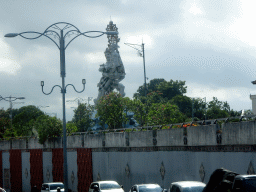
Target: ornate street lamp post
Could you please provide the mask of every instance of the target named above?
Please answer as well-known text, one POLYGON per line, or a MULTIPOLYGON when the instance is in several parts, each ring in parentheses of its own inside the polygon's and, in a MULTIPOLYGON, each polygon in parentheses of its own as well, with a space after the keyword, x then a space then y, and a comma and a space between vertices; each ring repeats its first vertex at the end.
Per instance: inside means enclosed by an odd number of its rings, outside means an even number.
POLYGON ((69 23, 63 22, 59 22, 51 25, 42 33, 33 31, 29 31, 20 33, 9 33, 4 36, 7 37, 13 37, 20 36, 26 39, 32 40, 40 38, 42 35, 48 38, 57 46, 60 51, 60 75, 62 79, 62 86, 58 85, 54 85, 49 93, 45 93, 43 89, 44 81, 41 81, 42 91, 45 95, 51 94, 54 88, 57 87, 61 88, 63 107, 63 155, 64 161, 63 165, 64 175, 64 181, 65 191, 68 191, 67 162, 66 138, 66 125, 65 102, 65 98, 66 88, 71 85, 78 94, 84 91, 86 82, 84 78, 82 81, 83 87, 83 91, 77 91, 73 84, 69 84, 65 85, 65 78, 66 74, 65 65, 65 51, 69 44, 75 39, 80 36, 84 36, 90 38, 96 38, 101 36, 105 34, 111 37, 119 33, 118 32, 106 31, 108 32, 97 31, 93 31, 81 32, 78 28, 73 25, 69 23), (31 35, 35 35, 35 37, 29 37, 26 35, 31 35), (90 33, 94 33, 94 35, 89 35, 90 33))
POLYGON ((8 101, 10 105, 10 112, 11 126, 12 129, 12 113, 13 101, 17 100, 21 100, 26 98, 24 97, 14 97, 10 96, 8 97, 4 97, 0 96, 0 101, 3 100, 8 101))

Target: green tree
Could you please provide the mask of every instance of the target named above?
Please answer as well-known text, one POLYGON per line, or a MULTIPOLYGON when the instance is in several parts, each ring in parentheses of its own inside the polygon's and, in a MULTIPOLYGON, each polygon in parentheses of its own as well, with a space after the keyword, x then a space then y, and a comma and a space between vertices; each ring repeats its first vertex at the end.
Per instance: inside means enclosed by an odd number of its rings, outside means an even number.
POLYGON ((163 93, 163 98, 167 98, 169 100, 176 96, 177 95, 182 95, 187 92, 186 91, 187 87, 185 85, 185 81, 181 81, 175 80, 177 81, 170 80, 169 82, 165 81, 160 83, 158 87, 157 87, 159 92, 163 93))
POLYGON ((67 135, 72 135, 72 133, 78 132, 78 129, 76 125, 74 125, 76 124, 72 122, 68 122, 66 125, 66 129, 67 135))
POLYGON ((91 119, 93 111, 93 107, 90 105, 85 104, 87 103, 82 103, 80 104, 79 104, 78 108, 74 110, 74 115, 72 119, 73 124, 74 123, 77 128, 79 132, 83 132, 87 131, 89 127, 93 126, 93 120, 91 119))
POLYGON ((60 120, 55 117, 51 117, 47 115, 41 115, 35 120, 33 120, 30 122, 33 126, 38 132, 39 139, 39 143, 42 144, 48 139, 57 138, 57 137, 61 137, 62 133, 62 124, 61 120, 60 120))
POLYGON ((96 117, 99 117, 100 119, 100 124, 102 125, 107 124, 109 129, 121 128, 123 125, 127 120, 126 113, 125 114, 126 104, 125 100, 126 101, 121 95, 121 94, 114 92, 111 93, 102 97, 101 98, 96 106, 97 112, 96 117))
MULTIPOLYGON (((158 90, 157 86, 158 87, 160 83, 165 81, 165 80, 161 78, 161 79, 156 78, 152 80, 150 80, 150 82, 146 84, 147 91, 146 92, 147 94, 154 91, 157 91, 158 90)), ((144 96, 145 98, 145 84, 144 84, 138 88, 137 93, 134 93, 134 96, 132 97, 137 98, 144 96)))
POLYGON ((159 91, 154 91, 149 93, 148 92, 146 99, 146 101, 147 105, 151 105, 153 103, 165 103, 169 101, 165 98, 163 98, 163 93, 159 91))
POLYGON ((184 122, 184 117, 176 105, 173 105, 168 102, 164 104, 160 103, 153 103, 151 106, 147 115, 147 121, 148 125, 163 125, 177 123, 184 122))
POLYGON ((172 98, 171 103, 172 103, 178 106, 180 111, 188 118, 192 117, 192 102, 191 98, 186 96, 181 95, 177 95, 172 98))
MULTIPOLYGON (((11 127, 10 113, 10 109, 6 110, 2 109, 0 109, 0 138, 5 138, 16 137, 17 135, 16 131, 11 127)), ((18 110, 16 109, 15 109, 13 114, 16 114, 18 110)))
POLYGON ((236 111, 232 109, 231 109, 229 113, 230 116, 233 117, 241 116, 241 111, 236 111))
MULTIPOLYGON (((147 83, 147 93, 157 92, 162 93, 162 98, 169 100, 173 98, 174 96, 178 95, 182 95, 187 92, 186 91, 187 87, 185 85, 185 81, 177 81, 179 80, 173 81, 174 80, 167 81, 163 79, 154 79, 147 83)), ((144 85, 142 85, 142 87, 141 85, 135 94, 134 93, 134 98, 140 99, 144 104, 146 102, 144 90, 144 85)))
POLYGON ((8 118, 4 117, 0 117, 0 138, 3 138, 4 136, 5 131, 10 129, 10 120, 8 118))
POLYGON ((213 97, 213 100, 209 102, 207 109, 207 118, 210 119, 224 118, 229 117, 230 107, 228 103, 227 102, 223 102, 218 100, 217 97, 213 97))
MULTIPOLYGON (((207 108, 206 109, 206 104, 204 100, 205 99, 199 98, 192 98, 192 104, 193 112, 192 111, 191 109, 191 114, 193 113, 194 119, 195 120, 203 120, 205 119, 205 115, 207 108)), ((208 120, 208 117, 207 118, 208 120)))
POLYGON ((35 120, 40 116, 44 115, 44 113, 39 109, 35 106, 31 105, 27 106, 25 106, 20 108, 18 111, 17 115, 14 117, 13 122, 13 129, 17 132, 18 136, 27 136, 32 134, 32 128, 29 124, 29 123, 31 120, 35 120))
POLYGON ((219 109, 221 108, 215 107, 213 107, 207 110, 207 117, 208 119, 212 119, 225 118, 229 116, 228 112, 224 110, 219 109))
POLYGON ((144 104, 141 100, 134 98, 133 100, 129 100, 128 102, 130 107, 129 109, 134 113, 134 118, 142 127, 146 122, 146 104, 144 104))

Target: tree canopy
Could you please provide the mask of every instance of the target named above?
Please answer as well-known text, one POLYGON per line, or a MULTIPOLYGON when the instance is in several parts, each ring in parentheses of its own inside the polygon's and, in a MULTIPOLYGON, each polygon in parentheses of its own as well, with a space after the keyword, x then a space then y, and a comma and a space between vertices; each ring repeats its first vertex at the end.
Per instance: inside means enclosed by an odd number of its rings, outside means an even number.
POLYGON ((16 132, 17 132, 18 136, 26 136, 31 134, 32 130, 33 129, 29 126, 29 122, 32 120, 36 120, 39 116, 44 115, 44 114, 40 109, 35 106, 31 105, 26 106, 22 107, 18 110, 18 111, 13 120, 13 127, 16 132))
MULTIPOLYGON (((174 96, 178 95, 182 95, 187 92, 186 91, 187 87, 185 85, 185 81, 179 81, 177 80, 175 81, 171 79, 170 81, 167 81, 163 79, 152 79, 154 80, 150 80, 150 82, 146 84, 147 90, 147 94, 154 92, 157 92, 162 93, 162 98, 169 100, 173 98, 174 96)), ((139 87, 137 91, 134 95, 134 98, 136 98, 140 99, 141 97, 145 97, 144 90, 145 90, 144 85, 143 85, 139 87)))
POLYGON ((32 120, 30 123, 32 127, 36 129, 38 132, 39 139, 39 143, 43 144, 47 139, 50 139, 60 137, 62 134, 62 124, 61 120, 60 120, 55 117, 51 117, 47 115, 40 115, 36 120, 32 120))
POLYGON ((90 105, 85 104, 87 103, 80 103, 77 109, 74 110, 74 115, 72 119, 72 121, 75 125, 77 128, 79 132, 83 132, 88 130, 93 124, 92 115, 93 111, 93 107, 90 105))
POLYGON ((97 112, 96 117, 99 117, 100 119, 100 124, 102 125, 107 124, 109 129, 122 128, 123 126, 123 124, 125 124, 127 120, 125 112, 126 106, 126 101, 121 95, 121 94, 114 92, 111 93, 100 98, 100 99, 97 105, 96 106, 97 112))

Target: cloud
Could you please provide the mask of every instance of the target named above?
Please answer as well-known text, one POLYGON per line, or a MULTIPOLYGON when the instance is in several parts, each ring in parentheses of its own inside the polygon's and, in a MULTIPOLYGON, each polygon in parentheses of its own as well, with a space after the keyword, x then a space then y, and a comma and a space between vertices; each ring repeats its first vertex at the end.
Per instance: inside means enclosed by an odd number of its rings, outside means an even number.
POLYGON ((218 100, 226 102, 227 100, 230 105, 231 109, 237 110, 238 111, 244 109, 250 109, 252 108, 252 104, 250 98, 250 93, 254 91, 254 89, 252 88, 236 87, 228 87, 230 88, 224 87, 216 86, 212 84, 206 85, 202 83, 201 84, 191 82, 187 83, 186 82, 187 87, 187 91, 186 95, 193 98, 202 98, 206 97, 206 102, 212 101, 213 97, 217 97, 218 100))
MULTIPOLYGON (((1 83, 1 95, 26 96, 26 104, 42 105, 51 106, 42 110, 46 112, 58 113, 58 117, 62 119, 62 101, 60 91, 56 89, 50 96, 43 95, 40 84, 41 79, 45 81, 44 89, 47 93, 56 83, 61 85, 59 51, 49 39, 43 37, 36 40, 29 41, 18 37, 14 39, 4 39, 2 35, 11 32, 34 31, 43 32, 47 27, 56 22, 65 21, 73 24, 83 32, 94 30, 104 31, 111 18, 118 28, 120 38, 119 49, 126 72, 126 76, 123 82, 127 96, 131 97, 144 82, 143 59, 137 56, 136 51, 123 43, 141 44, 143 39, 145 46, 146 75, 149 79, 160 78, 178 80, 185 80, 188 87, 188 93, 192 96, 206 96, 209 101, 214 96, 221 100, 227 100, 234 109, 249 108, 251 103, 247 94, 252 93, 253 87, 250 82, 255 79, 256 70, 255 66, 256 60, 254 17, 254 1, 230 0, 225 1, 219 0, 187 0, 183 1, 177 0, 147 1, 124 0, 120 1, 66 1, 30 1, 3 1, 0 8, 0 17, 3 18, 0 23, 0 63, 1 83)), ((102 74, 98 71, 100 64, 106 63, 104 53, 108 43, 106 36, 94 39, 79 37, 70 44, 66 51, 66 83, 72 83, 79 90, 83 88, 81 82, 84 77, 87 81, 85 91, 79 95, 70 86, 67 90, 66 99, 97 97, 98 91, 97 84, 100 80, 102 74)), ((68 120, 72 119, 74 104, 68 103, 66 107, 68 120)), ((1 107, 8 108, 9 103, 1 103, 1 107)))
POLYGON ((16 58, 11 54, 13 53, 10 46, 2 39, 0 39, 0 73, 7 73, 9 75, 15 75, 19 71, 21 67, 18 63, 16 58))

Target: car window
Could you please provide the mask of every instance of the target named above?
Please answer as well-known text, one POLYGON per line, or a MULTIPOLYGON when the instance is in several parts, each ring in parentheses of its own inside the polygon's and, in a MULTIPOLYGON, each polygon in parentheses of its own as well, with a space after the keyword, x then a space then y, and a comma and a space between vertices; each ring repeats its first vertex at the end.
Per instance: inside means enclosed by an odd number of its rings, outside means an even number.
POLYGON ((147 186, 139 186, 139 192, 162 192, 162 188, 159 186, 152 186, 154 187, 150 186, 151 187, 147 186))
POLYGON ((203 186, 192 186, 194 187, 189 187, 183 188, 183 192, 202 192, 204 188, 203 186))
POLYGON ((43 184, 41 190, 46 190, 46 188, 49 188, 48 185, 43 184))
POLYGON ((100 184, 100 189, 104 190, 117 189, 121 188, 121 186, 115 183, 104 183, 100 184))
POLYGON ((57 189, 59 186, 61 190, 62 189, 64 188, 64 184, 54 184, 50 185, 50 190, 57 190, 57 189))
POLYGON ((176 192, 177 187, 174 185, 173 184, 170 188, 170 192, 176 192))
POLYGON ((90 189, 94 189, 94 187, 100 185, 97 183, 93 183, 92 185, 91 183, 90 189))
POLYGON ((256 191, 256 182, 255 178, 251 179, 247 179, 243 180, 243 186, 245 187, 242 187, 248 191, 256 191))

